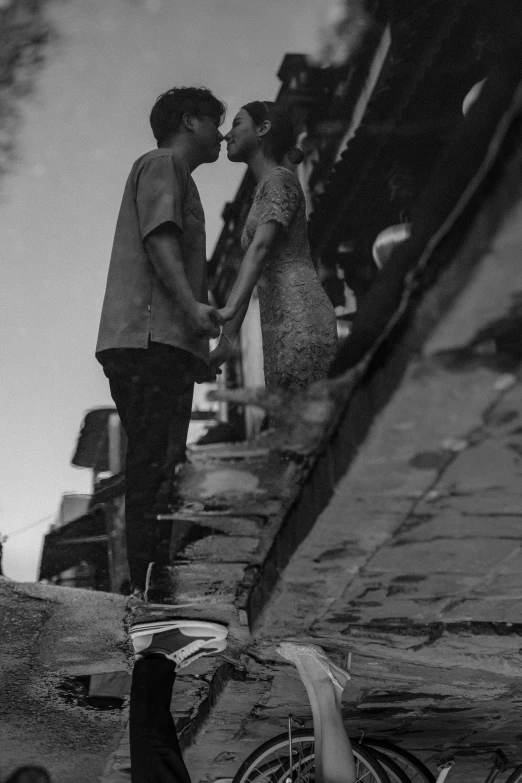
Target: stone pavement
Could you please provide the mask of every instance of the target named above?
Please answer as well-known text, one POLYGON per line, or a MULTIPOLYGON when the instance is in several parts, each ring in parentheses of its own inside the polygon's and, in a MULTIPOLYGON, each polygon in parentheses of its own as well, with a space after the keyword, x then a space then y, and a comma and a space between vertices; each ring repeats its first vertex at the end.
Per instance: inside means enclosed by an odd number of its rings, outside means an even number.
MULTIPOLYGON (((194 781, 232 777, 242 760, 263 741, 284 730, 289 712, 306 722, 311 719, 306 696, 293 668, 278 658, 273 648, 281 637, 319 641, 341 665, 353 653, 353 684, 346 690, 346 722, 355 737, 361 732, 391 738, 418 753, 431 767, 446 748, 461 758, 452 780, 469 780, 472 773, 482 774, 493 749, 501 746, 513 760, 522 761, 519 726, 522 624, 518 619, 518 600, 522 590, 519 525, 522 508, 522 386, 516 376, 494 370, 475 360, 449 368, 438 356, 412 361, 399 390, 374 424, 370 434, 311 531, 292 556, 269 601, 249 632, 244 574, 257 573, 290 502, 288 489, 296 482, 301 468, 261 449, 242 454, 242 448, 198 450, 186 472, 186 506, 174 515, 173 563, 159 589, 180 603, 195 603, 183 613, 226 621, 232 629, 226 654, 187 670, 176 686, 172 704, 194 781)), ((138 617, 163 615, 164 610, 141 607, 132 613, 138 617)), ((120 768, 129 767, 125 739, 120 748, 120 768)), ((126 780, 112 776, 108 768, 106 781, 126 780)))
MULTIPOLYGON (((353 652, 353 684, 346 692, 346 719, 354 737, 362 731, 399 740, 433 766, 436 756, 449 747, 464 760, 452 773, 452 780, 469 780, 471 771, 484 769, 491 750, 501 746, 513 760, 522 761, 519 726, 522 624, 518 622, 517 606, 522 587, 519 528, 521 511, 522 387, 515 377, 478 366, 452 371, 432 359, 413 363, 399 391, 377 421, 348 474, 337 484, 335 495, 291 560, 250 636, 237 611, 229 615, 232 627, 227 669, 222 669, 219 692, 187 749, 186 759, 195 781, 231 777, 241 761, 260 743, 284 730, 288 712, 308 721, 310 716, 305 694, 293 669, 278 658, 273 649, 279 639, 291 637, 319 641, 340 664, 353 652)), ((216 585, 207 591, 204 614, 226 619, 224 595, 216 585)), ((174 586, 177 567, 188 572, 196 543, 190 543, 176 555, 180 565, 171 567, 174 586)), ((186 601, 201 595, 202 581, 185 580, 176 596, 186 601)), ((211 537, 199 540, 212 552, 211 537)), ((213 552, 223 560, 224 545, 213 552)), ((233 598, 231 583, 226 594, 233 598)), ((225 506, 226 492, 219 500, 225 506)))
MULTIPOLYGON (((447 746, 467 757, 463 779, 469 779, 472 758, 498 746, 515 759, 522 760, 519 726, 522 627, 519 606, 522 585, 520 517, 522 510, 520 449, 522 445, 522 386, 518 383, 505 392, 495 389, 496 381, 512 382, 515 378, 497 377, 483 370, 459 374, 459 389, 447 371, 410 369, 410 379, 377 424, 351 472, 338 485, 334 499, 294 557, 265 616, 261 636, 283 636, 286 632, 282 619, 299 600, 299 615, 294 612, 293 633, 317 638, 338 652, 354 650, 354 691, 348 689, 348 723, 355 735, 360 730, 399 740, 429 761, 447 746), (446 400, 446 407, 440 406, 438 417, 433 415, 432 394, 446 400), (424 408, 420 399, 431 385, 431 393, 424 408), (476 417, 476 403, 482 404, 483 417, 476 417)), ((459 779, 457 769, 451 779, 459 779)))

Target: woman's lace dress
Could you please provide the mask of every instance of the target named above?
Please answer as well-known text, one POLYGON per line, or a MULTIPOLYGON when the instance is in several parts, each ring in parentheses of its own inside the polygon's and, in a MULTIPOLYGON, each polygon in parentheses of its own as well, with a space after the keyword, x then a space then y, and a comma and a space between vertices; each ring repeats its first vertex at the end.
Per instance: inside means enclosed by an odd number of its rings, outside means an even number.
POLYGON ((268 389, 276 387, 293 390, 305 387, 312 382, 325 377, 337 345, 337 332, 334 308, 319 280, 312 262, 308 243, 304 193, 297 177, 286 168, 277 166, 258 185, 241 239, 242 249, 246 250, 251 243, 258 226, 272 220, 277 222, 283 227, 265 262, 258 284, 263 344, 265 382, 268 389))

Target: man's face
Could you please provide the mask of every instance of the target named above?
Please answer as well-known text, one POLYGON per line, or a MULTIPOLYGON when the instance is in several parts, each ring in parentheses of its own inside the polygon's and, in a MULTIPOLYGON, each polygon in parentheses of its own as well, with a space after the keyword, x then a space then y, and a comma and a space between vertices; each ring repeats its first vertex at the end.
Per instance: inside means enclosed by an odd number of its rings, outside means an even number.
POLYGON ((201 162, 215 162, 218 158, 220 153, 223 136, 219 130, 218 124, 216 120, 208 116, 194 117, 194 140, 201 155, 201 162))

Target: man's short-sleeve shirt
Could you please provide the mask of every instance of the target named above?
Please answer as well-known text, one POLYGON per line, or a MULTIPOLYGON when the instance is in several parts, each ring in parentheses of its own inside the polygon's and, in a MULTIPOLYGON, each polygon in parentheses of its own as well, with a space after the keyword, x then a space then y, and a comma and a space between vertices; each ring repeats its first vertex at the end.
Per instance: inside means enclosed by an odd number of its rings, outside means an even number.
POLYGON ((144 240, 153 230, 164 223, 171 222, 179 229, 179 239, 186 277, 196 300, 208 304, 205 229, 204 214, 198 191, 186 162, 173 154, 172 150, 162 148, 146 153, 134 163, 126 183, 116 227, 101 318, 96 352, 112 348, 147 348, 150 340, 184 349, 208 363, 209 339, 196 336, 188 327, 182 313, 156 273, 144 245, 144 240))

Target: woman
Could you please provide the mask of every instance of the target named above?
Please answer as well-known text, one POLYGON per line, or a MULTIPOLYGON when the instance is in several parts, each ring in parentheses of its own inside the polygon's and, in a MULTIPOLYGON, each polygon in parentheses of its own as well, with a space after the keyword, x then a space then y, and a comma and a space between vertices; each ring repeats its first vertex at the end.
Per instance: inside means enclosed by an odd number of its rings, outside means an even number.
POLYGON ((302 152, 293 146, 295 134, 291 119, 284 110, 272 103, 255 102, 245 105, 235 116, 231 129, 225 137, 229 161, 247 163, 257 183, 253 202, 242 236, 242 246, 245 254, 226 306, 219 311, 226 322, 218 346, 211 354, 211 367, 215 369, 226 361, 238 335, 254 286, 258 285, 263 343, 265 382, 268 389, 277 388, 296 390, 324 377, 337 347, 336 319, 334 309, 318 278, 312 262, 308 243, 304 194, 298 179, 288 166, 302 161, 302 152))
POLYGON ((350 678, 348 673, 331 662, 319 646, 288 642, 282 642, 276 650, 281 656, 295 664, 307 692, 313 716, 315 747, 315 763, 316 783, 356 783, 356 768, 350 742, 344 726, 341 708, 343 690, 350 678))

